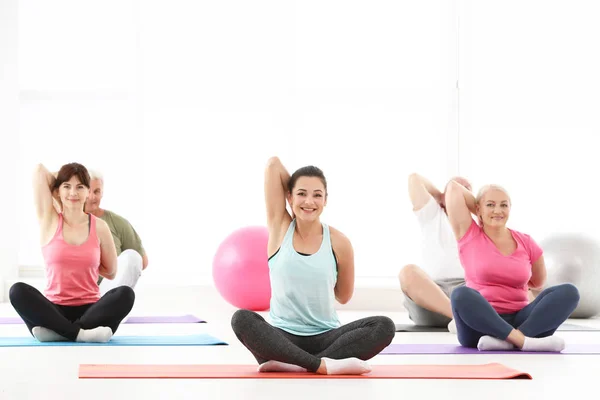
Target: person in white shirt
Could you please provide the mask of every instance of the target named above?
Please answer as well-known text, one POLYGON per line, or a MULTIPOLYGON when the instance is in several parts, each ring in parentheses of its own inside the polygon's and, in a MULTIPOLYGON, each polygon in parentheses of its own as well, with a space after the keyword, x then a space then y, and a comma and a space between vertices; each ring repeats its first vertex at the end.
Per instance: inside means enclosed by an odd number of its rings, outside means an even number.
MULTIPOLYGON (((432 327, 447 327, 452 332, 457 332, 453 323, 453 317, 450 300, 450 295, 454 289, 465 284, 464 273, 458 254, 457 243, 445 209, 445 192, 441 192, 427 179, 413 172, 409 177, 409 194, 413 207, 413 211, 416 216, 421 227, 423 247, 422 259, 420 265, 410 264, 405 266, 400 270, 399 277, 400 283, 405 299, 404 305, 408 312, 410 318, 416 325, 432 327)), ((453 179, 471 191, 470 182, 460 176, 453 179)))

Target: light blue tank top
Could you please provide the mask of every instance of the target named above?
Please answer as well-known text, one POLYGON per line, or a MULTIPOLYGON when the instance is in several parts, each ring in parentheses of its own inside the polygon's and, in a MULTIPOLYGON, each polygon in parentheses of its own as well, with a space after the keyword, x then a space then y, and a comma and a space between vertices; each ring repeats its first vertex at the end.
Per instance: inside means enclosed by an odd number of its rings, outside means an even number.
POLYGON ((294 218, 288 229, 279 250, 269 261, 271 290, 270 317, 272 325, 293 334, 304 336, 319 334, 341 326, 336 312, 334 308, 335 302, 334 288, 337 281, 337 267, 332 248, 329 227, 323 223, 323 237, 321 245, 318 251, 311 255, 301 255, 293 248, 293 239, 296 223, 294 218))

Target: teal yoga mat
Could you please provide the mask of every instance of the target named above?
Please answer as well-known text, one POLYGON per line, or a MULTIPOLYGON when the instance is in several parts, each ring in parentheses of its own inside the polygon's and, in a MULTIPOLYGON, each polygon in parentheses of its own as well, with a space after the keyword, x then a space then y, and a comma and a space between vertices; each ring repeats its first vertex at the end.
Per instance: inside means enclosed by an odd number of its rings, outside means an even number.
MULTIPOLYGON (((121 323, 128 324, 146 324, 157 323, 155 324, 164 323, 204 323, 207 322, 193 315, 188 314, 186 315, 164 316, 134 316, 128 317, 121 323)), ((24 324, 23 320, 19 317, 0 317, 0 324, 24 324)))
POLYGON ((46 346, 198 346, 221 345, 228 345, 227 343, 207 334, 196 334, 192 335, 156 336, 114 336, 108 343, 90 343, 70 342, 66 341, 60 342, 40 342, 36 339, 32 337, 0 337, 0 347, 23 347, 46 346))

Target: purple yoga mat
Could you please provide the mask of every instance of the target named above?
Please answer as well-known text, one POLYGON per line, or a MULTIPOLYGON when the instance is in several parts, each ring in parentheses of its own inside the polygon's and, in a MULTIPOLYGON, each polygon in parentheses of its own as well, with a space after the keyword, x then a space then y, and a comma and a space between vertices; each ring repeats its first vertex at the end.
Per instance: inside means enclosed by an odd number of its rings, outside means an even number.
POLYGON ((137 317, 133 316, 126 319, 124 323, 129 324, 160 323, 203 323, 207 322, 198 318, 193 315, 189 315, 173 316, 139 316, 137 317))
MULTIPOLYGON (((137 317, 133 316, 126 319, 123 323, 128 324, 138 324, 161 323, 205 323, 206 321, 200 319, 193 315, 189 315, 173 316, 139 316, 137 317)), ((0 317, 0 324, 23 324, 23 320, 19 317, 0 317)))
POLYGON ((393 354, 397 355, 416 354, 555 354, 600 354, 600 344, 568 344, 562 352, 533 352, 516 350, 512 351, 480 351, 475 348, 469 348, 454 344, 392 344, 385 349, 379 354, 393 354))
POLYGON ((22 324, 23 322, 23 320, 19 317, 0 317, 0 324, 22 324))

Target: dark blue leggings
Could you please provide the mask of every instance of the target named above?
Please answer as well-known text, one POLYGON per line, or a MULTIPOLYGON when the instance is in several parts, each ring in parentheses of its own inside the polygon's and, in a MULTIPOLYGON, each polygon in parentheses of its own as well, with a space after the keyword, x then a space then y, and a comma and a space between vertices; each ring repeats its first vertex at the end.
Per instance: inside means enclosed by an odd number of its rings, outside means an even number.
POLYGON ((458 287, 451 294, 452 309, 457 329, 458 341, 462 346, 476 348, 480 338, 485 335, 491 336, 505 340, 513 329, 519 329, 526 337, 542 337, 551 336, 562 323, 568 318, 578 305, 579 299, 579 292, 573 284, 562 284, 545 289, 537 296, 534 301, 516 313, 506 314, 498 314, 484 297, 476 290, 466 287, 458 287))

